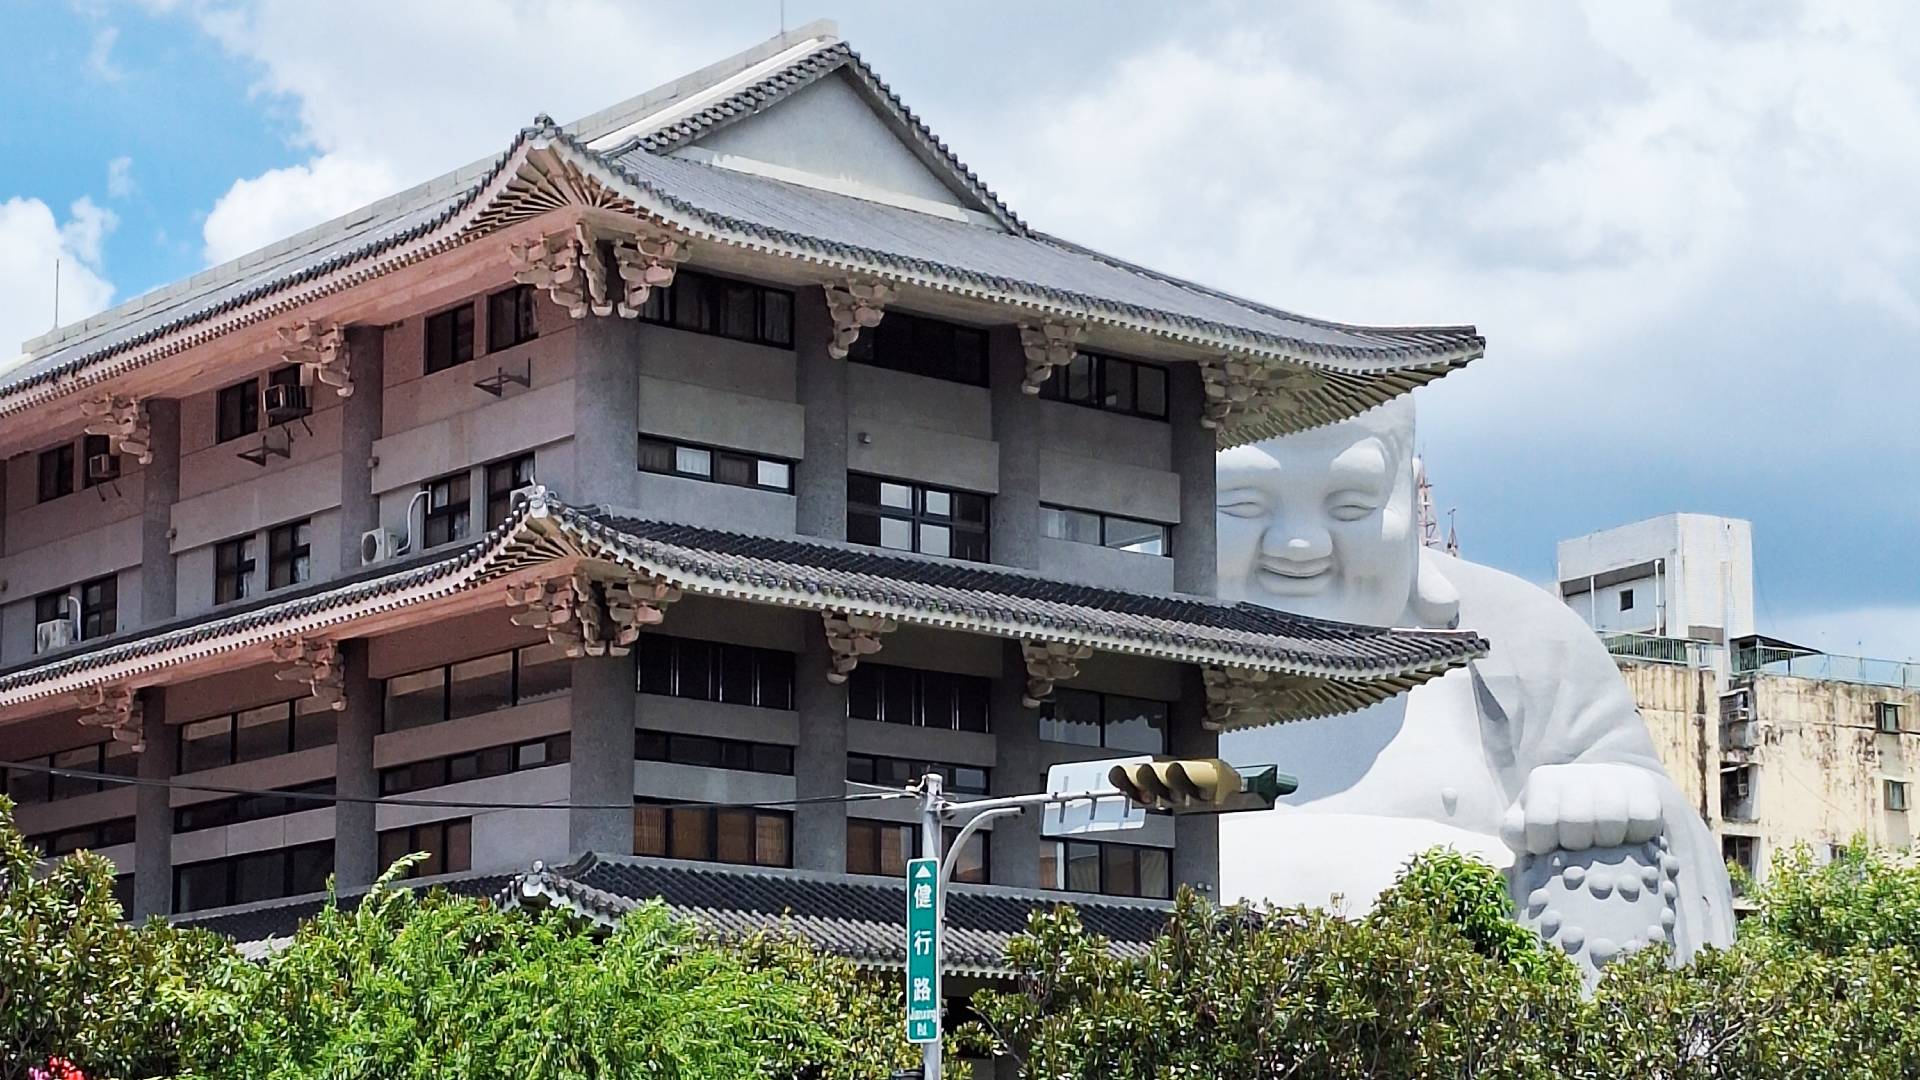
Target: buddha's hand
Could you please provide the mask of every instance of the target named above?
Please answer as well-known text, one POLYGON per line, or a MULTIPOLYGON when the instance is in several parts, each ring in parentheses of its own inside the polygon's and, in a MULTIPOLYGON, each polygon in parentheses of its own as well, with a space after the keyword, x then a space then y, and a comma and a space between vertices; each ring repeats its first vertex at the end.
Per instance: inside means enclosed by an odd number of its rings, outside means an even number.
POLYGON ((1644 843, 1662 834, 1665 828, 1658 788, 1651 772, 1634 766, 1610 763, 1577 763, 1539 766, 1530 773, 1520 795, 1506 814, 1502 831, 1505 842, 1518 854, 1546 854, 1557 850, 1580 851, 1591 848, 1644 843))

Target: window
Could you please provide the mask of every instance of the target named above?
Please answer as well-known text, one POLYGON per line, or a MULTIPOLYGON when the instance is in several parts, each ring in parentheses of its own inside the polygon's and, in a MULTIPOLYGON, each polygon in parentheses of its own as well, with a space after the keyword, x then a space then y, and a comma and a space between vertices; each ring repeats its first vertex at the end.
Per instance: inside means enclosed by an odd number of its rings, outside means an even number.
POLYGON ((1905 812, 1908 808, 1908 782, 1899 780, 1888 779, 1883 781, 1885 807, 1888 811, 1905 812))
MULTIPOLYGON (((289 364, 270 372, 267 377, 267 387, 271 388, 278 387, 298 390, 302 388, 301 375, 301 367, 289 364)), ((312 410, 308 407, 295 412, 285 412, 276 419, 269 415, 269 422, 273 427, 308 414, 312 410)), ((307 400, 300 395, 293 395, 301 400, 307 400)))
POLYGON ((1898 734, 1902 729, 1901 722, 1901 706, 1898 702, 1875 702, 1876 729, 1882 733, 1898 734))
POLYGON ((334 712, 311 696, 186 723, 179 728, 176 772, 183 773, 261 759, 335 743, 334 712))
POLYGON ((426 858, 412 866, 407 877, 423 877, 466 871, 471 867, 471 817, 428 823, 380 832, 378 836, 379 864, 382 870, 409 854, 424 853, 426 858))
POLYGON ((80 471, 83 486, 90 487, 118 478, 120 474, 120 458, 111 452, 111 442, 106 435, 86 435, 82 444, 83 451, 80 471), (95 477, 92 461, 100 457, 109 458, 109 464, 103 475, 95 477))
POLYGON ((217 605, 245 598, 252 593, 251 581, 256 566, 252 552, 253 536, 249 535, 218 543, 215 548, 215 581, 214 598, 217 605))
POLYGON ((989 681, 982 677, 863 662, 854 669, 848 682, 850 718, 947 730, 987 732, 989 681))
POLYGON ((74 489, 74 446, 70 443, 40 452, 38 459, 38 502, 45 502, 71 494, 74 489))
POLYGON ((469 302, 447 311, 428 317, 425 324, 426 335, 425 350, 425 374, 431 374, 471 361, 474 354, 473 304, 469 302))
POLYGON ((1056 369, 1040 389, 1043 398, 1158 420, 1168 419, 1166 369, 1155 365, 1103 355, 1081 352, 1064 369, 1056 369))
POLYGON ((849 474, 848 540, 855 543, 975 561, 988 560, 988 497, 864 475, 849 474))
POLYGON ((422 487, 427 494, 424 524, 425 539, 424 546, 430 549, 468 536, 470 521, 470 474, 464 471, 426 482, 422 487))
POLYGON ((1735 821, 1750 821, 1755 819, 1753 800, 1754 767, 1749 765, 1723 767, 1721 773, 1721 815, 1723 819, 1735 821))
POLYGON ((531 453, 487 465, 486 529, 491 530, 506 522, 512 511, 512 493, 517 489, 535 482, 535 457, 531 453))
POLYGON ((307 810, 323 808, 331 804, 315 799, 289 798, 285 795, 332 795, 335 790, 333 779, 328 779, 309 783, 276 789, 277 793, 242 795, 183 806, 174 809, 174 832, 183 833, 273 818, 307 810))
POLYGON ((570 758, 570 734, 563 733, 545 737, 414 762, 381 770, 379 778, 381 796, 393 796, 473 780, 504 775, 568 762, 570 758))
POLYGON ((639 638, 637 689, 641 693, 785 710, 793 707, 795 654, 769 649, 650 633, 639 638))
POLYGON ((1731 835, 1723 837, 1723 861, 1732 867, 1736 868, 1749 877, 1755 876, 1758 867, 1757 852, 1757 837, 1731 835))
POLYGON ((792 746, 645 730, 636 732, 636 760, 791 776, 794 772, 794 751, 792 746))
POLYGON ((489 352, 500 351, 535 339, 538 335, 535 314, 535 291, 530 285, 517 285, 511 288, 491 294, 487 301, 488 320, 487 345, 489 352))
POLYGON ((984 331, 890 309, 877 327, 863 329, 849 351, 851 361, 929 377, 983 386, 987 385, 987 338, 984 331))
POLYGON ((259 431, 259 415, 260 393, 257 378, 248 380, 222 389, 216 394, 216 442, 226 442, 259 431))
POLYGON ((956 765, 863 754, 848 754, 848 781, 892 788, 903 788, 916 782, 927 772, 940 773, 946 791, 952 793, 982 795, 989 794, 990 770, 979 766, 956 765))
POLYGON ((642 471, 790 493, 792 489, 792 467, 790 462, 751 454, 715 449, 642 436, 639 441, 639 467, 642 471))
POLYGON ((634 853, 639 855, 768 867, 792 867, 792 814, 788 811, 655 805, 637 801, 634 813, 634 853))
POLYGON ((793 295, 789 292, 683 269, 677 271, 671 288, 653 288, 639 317, 644 321, 786 349, 792 346, 793 295))
POLYGON ((259 852, 176 866, 174 870, 174 912, 179 913, 321 892, 333 870, 334 856, 332 840, 294 847, 259 852))
MULTIPOLYGON (((919 829, 915 826, 851 818, 847 823, 847 851, 846 868, 848 873, 901 877, 905 876, 907 860, 919 855, 919 829)), ((968 841, 967 846, 956 860, 952 881, 979 884, 988 883, 990 876, 990 832, 978 830, 968 841)), ((946 829, 943 838, 943 850, 950 850, 959 830, 946 829)))
POLYGON ((269 563, 267 588, 271 590, 306 582, 311 579, 311 524, 308 518, 275 527, 268 532, 269 563))
POLYGON ((1039 738, 1048 741, 1150 754, 1167 754, 1170 706, 1164 702, 1062 687, 1055 689, 1053 698, 1041 704, 1039 738))
POLYGON ((1165 899, 1170 897, 1170 854, 1167 849, 1112 843, 1094 843, 1078 841, 1042 841, 1040 879, 1043 888, 1117 896, 1165 899))
POLYGON ((553 697, 571 690, 571 666, 562 648, 544 643, 387 678, 385 685, 383 731, 391 732, 438 723, 553 697))
MULTIPOLYGON (((57 776, 44 772, 21 769, 0 770, 0 789, 15 803, 21 805, 56 801, 106 790, 119 786, 106 781, 77 777, 57 776)), ((127 744, 108 741, 23 760, 22 764, 70 769, 123 777, 137 776, 137 755, 127 744)))
MULTIPOLYGON (((63 589, 41 594, 35 597, 35 617, 36 627, 41 624, 67 619, 71 610, 69 600, 69 592, 63 589)), ((40 643, 36 632, 35 650, 36 654, 40 651, 40 643)))
POLYGON ((81 631, 80 637, 85 641, 113 634, 117 626, 117 576, 109 575, 80 585, 81 631))
POLYGON ((1632 610, 1634 606, 1634 593, 1632 589, 1622 589, 1619 594, 1619 611, 1624 612, 1632 610))
POLYGON ((1168 540, 1168 526, 1124 517, 1062 507, 1041 506, 1041 535, 1048 538, 1101 546, 1153 555, 1170 555, 1168 540))
POLYGON ((38 851, 42 857, 51 858, 67 855, 83 849, 93 851, 116 845, 134 843, 134 818, 124 818, 26 837, 27 846, 38 851))

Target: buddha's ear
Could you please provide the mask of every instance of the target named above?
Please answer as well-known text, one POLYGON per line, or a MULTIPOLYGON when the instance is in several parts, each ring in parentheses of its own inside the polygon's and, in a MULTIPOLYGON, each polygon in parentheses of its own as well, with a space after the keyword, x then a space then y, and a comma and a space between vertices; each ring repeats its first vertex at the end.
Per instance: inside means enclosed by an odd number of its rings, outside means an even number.
POLYGON ((1427 628, 1453 629, 1458 627, 1460 599, 1459 591, 1446 577, 1439 556, 1429 548, 1420 546, 1409 609, 1418 625, 1427 628))

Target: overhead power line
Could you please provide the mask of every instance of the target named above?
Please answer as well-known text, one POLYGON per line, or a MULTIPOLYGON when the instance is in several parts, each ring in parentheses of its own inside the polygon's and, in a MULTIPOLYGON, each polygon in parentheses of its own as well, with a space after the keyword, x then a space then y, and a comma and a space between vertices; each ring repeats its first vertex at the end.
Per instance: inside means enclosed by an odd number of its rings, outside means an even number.
MULTIPOLYGON (((0 761, 0 769, 131 786, 250 796, 265 796, 324 804, 358 804, 480 810, 632 810, 635 802, 613 803, 520 802, 411 798, 405 796, 373 797, 268 789, 126 776, 33 763, 0 761)), ((654 808, 769 809, 828 803, 843 803, 910 798, 913 792, 891 789, 789 799, 730 803, 694 801, 637 803, 654 808)))

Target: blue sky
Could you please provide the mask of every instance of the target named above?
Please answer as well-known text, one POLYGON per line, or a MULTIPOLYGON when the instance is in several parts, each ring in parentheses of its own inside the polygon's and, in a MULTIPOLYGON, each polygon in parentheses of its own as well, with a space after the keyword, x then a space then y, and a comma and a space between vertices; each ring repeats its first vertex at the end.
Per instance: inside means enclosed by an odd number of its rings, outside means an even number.
MULTIPOLYGON (((1762 626, 1834 650, 1920 656, 1920 427, 1911 414, 1920 397, 1920 19, 1903 3, 1713 5, 1469 3, 1431 5, 1093 2, 927 4, 787 1, 789 25, 825 14, 988 182, 1038 227, 1288 308, 1362 322, 1475 322, 1491 341, 1487 358, 1420 395, 1422 441, 1442 509, 1455 508, 1468 555, 1546 582, 1555 539, 1676 509, 1728 514, 1754 521, 1762 626)), ((780 0, 732 4, 575 2, 253 3, 0 0, 10 60, 0 71, 0 353, 51 323, 52 259, 63 259, 63 316, 77 317, 498 149, 539 110, 567 120, 720 57, 777 29, 780 0)))

